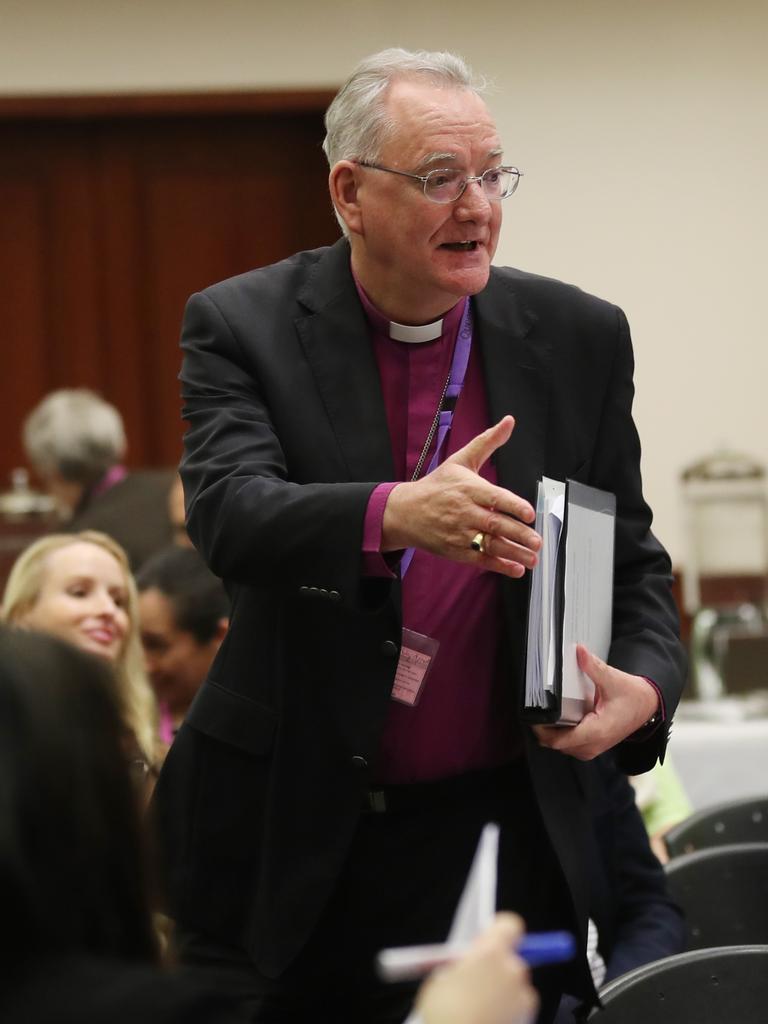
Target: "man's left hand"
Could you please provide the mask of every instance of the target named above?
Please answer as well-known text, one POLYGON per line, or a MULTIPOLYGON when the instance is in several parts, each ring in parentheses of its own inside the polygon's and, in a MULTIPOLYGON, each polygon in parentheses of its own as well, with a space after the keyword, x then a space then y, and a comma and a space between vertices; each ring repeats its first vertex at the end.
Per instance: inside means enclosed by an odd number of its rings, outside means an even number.
POLYGON ((613 747, 642 727, 657 712, 659 699, 656 689, 648 680, 640 676, 632 675, 610 666, 589 652, 585 646, 577 645, 577 659, 579 667, 595 684, 595 708, 577 725, 572 727, 548 726, 535 726, 534 731, 542 745, 583 760, 590 760, 613 747))

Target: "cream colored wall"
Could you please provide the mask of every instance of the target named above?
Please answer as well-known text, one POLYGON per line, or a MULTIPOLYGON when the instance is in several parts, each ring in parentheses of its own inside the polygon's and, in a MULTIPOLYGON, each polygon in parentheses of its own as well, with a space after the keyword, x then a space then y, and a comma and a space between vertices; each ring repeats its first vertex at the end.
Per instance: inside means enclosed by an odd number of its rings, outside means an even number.
POLYGON ((569 0, 520 4, 493 0, 473 4, 442 0, 257 3, 243 0, 0 0, 0 92, 8 94, 313 86, 337 85, 361 55, 389 45, 455 49, 496 82, 490 101, 511 158, 527 173, 518 194, 508 202, 498 261, 562 278, 622 304, 632 324, 637 360, 637 419, 643 440, 646 493, 656 511, 656 528, 679 563, 683 560, 684 540, 677 481, 681 467, 721 444, 744 449, 768 464, 768 418, 765 407, 768 355, 765 320, 768 220, 768 6, 743 0, 722 4, 650 0, 644 4, 569 0))

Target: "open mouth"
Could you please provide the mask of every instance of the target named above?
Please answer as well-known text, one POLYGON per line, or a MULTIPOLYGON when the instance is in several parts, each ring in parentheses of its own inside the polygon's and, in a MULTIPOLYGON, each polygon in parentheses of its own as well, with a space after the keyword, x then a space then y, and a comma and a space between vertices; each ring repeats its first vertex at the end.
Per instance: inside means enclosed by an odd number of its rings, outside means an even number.
POLYGON ((439 247, 454 251, 475 251, 478 247, 478 241, 461 241, 459 242, 444 243, 439 247))
POLYGON ((88 631, 87 635, 96 642, 102 645, 111 645, 115 640, 115 635, 113 632, 106 630, 94 630, 88 631))

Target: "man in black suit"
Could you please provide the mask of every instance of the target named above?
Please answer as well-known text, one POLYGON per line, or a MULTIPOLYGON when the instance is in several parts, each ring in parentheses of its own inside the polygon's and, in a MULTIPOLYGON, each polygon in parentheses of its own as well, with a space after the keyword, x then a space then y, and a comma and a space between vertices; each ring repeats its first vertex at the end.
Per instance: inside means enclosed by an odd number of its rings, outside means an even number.
MULTIPOLYGON (((191 298, 184 318, 182 385, 188 429, 182 466, 190 537, 231 591, 232 613, 228 635, 171 751, 157 789, 157 813, 184 957, 217 966, 252 1005, 255 1020, 402 1021, 413 989, 377 985, 370 962, 377 947, 444 939, 483 823, 500 821, 499 906, 521 912, 531 928, 570 927, 585 945, 588 892, 585 869, 590 821, 580 763, 614 746, 626 771, 644 772, 662 755, 684 676, 667 555, 650 532, 651 514, 641 494, 638 440, 631 416, 633 362, 628 326, 621 311, 572 287, 514 270, 490 268, 501 223, 501 201, 515 190, 520 172, 504 163, 496 128, 463 62, 449 54, 414 54, 394 49, 364 60, 335 99, 326 117, 331 196, 346 237, 332 246, 232 279, 191 298), (598 687, 597 709, 575 728, 527 727, 519 721, 527 571, 535 564, 541 540, 531 528, 536 479, 572 477, 617 494, 613 640, 607 665, 580 648, 579 664, 598 687)), ((563 987, 589 1000, 594 993, 583 956, 568 968, 538 975, 543 1021, 550 1021, 563 987)))

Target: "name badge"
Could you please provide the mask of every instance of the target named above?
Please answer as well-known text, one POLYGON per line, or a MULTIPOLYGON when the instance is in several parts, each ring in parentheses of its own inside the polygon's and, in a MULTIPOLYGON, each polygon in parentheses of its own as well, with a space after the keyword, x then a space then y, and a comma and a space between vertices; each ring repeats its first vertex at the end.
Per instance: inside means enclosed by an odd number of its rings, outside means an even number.
POLYGON ((392 699, 410 706, 415 706, 418 702, 439 646, 439 641, 405 628, 402 631, 402 643, 392 693, 392 699))

